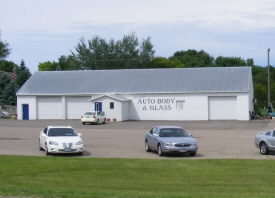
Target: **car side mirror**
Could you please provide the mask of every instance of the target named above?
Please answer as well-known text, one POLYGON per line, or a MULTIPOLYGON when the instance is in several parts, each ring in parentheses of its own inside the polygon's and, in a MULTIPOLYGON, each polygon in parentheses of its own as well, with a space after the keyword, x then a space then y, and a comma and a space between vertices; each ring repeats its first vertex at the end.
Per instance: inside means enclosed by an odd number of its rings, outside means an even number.
POLYGON ((157 137, 159 136, 155 133, 152 135, 157 137))
POLYGON ((83 135, 80 133, 76 134, 80 137, 83 135))
POLYGON ((192 137, 193 137, 192 133, 189 133, 189 136, 192 137))

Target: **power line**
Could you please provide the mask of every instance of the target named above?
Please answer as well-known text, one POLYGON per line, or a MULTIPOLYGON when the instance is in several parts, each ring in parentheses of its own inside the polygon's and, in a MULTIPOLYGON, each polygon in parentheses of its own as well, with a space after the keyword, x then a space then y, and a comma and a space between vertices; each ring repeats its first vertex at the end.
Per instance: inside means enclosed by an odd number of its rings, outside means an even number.
MULTIPOLYGON (((88 58, 85 60, 89 61, 98 62, 117 61, 132 61, 145 60, 149 60, 154 59, 152 58, 132 58, 126 59, 128 58, 111 59, 105 59, 107 58, 101 59, 96 59, 88 58)), ((173 55, 167 58, 165 57, 159 56, 153 58, 166 58, 166 59, 173 58, 191 57, 200 57, 208 55, 211 57, 211 55, 206 52, 204 52, 208 54, 206 54, 187 55, 179 56, 173 56, 173 55)), ((265 49, 254 49, 252 50, 245 50, 239 51, 223 52, 223 54, 234 53, 246 52, 253 51, 261 51, 265 49)), ((27 62, 39 62, 42 60, 30 60, 27 62)), ((227 57, 235 57, 239 58, 239 56, 226 56, 220 55, 218 56, 227 57)), ((1 40, 1 29, 0 31, 0 42, 1 40)), ((16 61, 22 61, 20 60, 13 60, 16 61)), ((275 48, 268 48, 271 49, 275 49, 275 48)), ((46 62, 48 61, 43 61, 46 62)), ((180 52, 179 50, 178 52, 180 52)), ((185 50, 184 52, 186 52, 185 50)), ((242 58, 241 56, 240 58, 242 58)))

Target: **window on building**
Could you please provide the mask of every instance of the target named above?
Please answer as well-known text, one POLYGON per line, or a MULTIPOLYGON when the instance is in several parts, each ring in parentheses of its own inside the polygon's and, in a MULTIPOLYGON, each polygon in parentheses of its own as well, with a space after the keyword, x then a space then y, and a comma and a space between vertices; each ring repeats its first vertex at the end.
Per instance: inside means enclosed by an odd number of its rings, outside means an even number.
POLYGON ((110 109, 114 109, 114 102, 110 102, 110 109))
POLYGON ((185 109, 185 100, 181 100, 183 101, 176 101, 176 103, 177 109, 182 110, 180 109, 185 109))

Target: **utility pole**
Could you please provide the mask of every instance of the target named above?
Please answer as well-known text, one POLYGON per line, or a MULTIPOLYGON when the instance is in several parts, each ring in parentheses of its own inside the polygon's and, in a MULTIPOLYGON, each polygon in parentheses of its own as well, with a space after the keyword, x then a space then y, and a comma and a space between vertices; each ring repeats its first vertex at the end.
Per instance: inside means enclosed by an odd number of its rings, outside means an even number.
POLYGON ((270 49, 267 50, 268 54, 268 107, 271 107, 270 98, 270 72, 269 59, 269 55, 270 49))

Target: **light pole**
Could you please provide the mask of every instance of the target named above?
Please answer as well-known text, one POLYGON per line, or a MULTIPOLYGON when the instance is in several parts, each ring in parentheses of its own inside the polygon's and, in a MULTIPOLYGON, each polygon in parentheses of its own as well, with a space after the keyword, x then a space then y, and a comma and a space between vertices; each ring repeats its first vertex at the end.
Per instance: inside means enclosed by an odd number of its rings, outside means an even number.
POLYGON ((270 72, 269 59, 269 55, 270 49, 267 50, 268 54, 268 107, 271 107, 270 98, 270 72))

